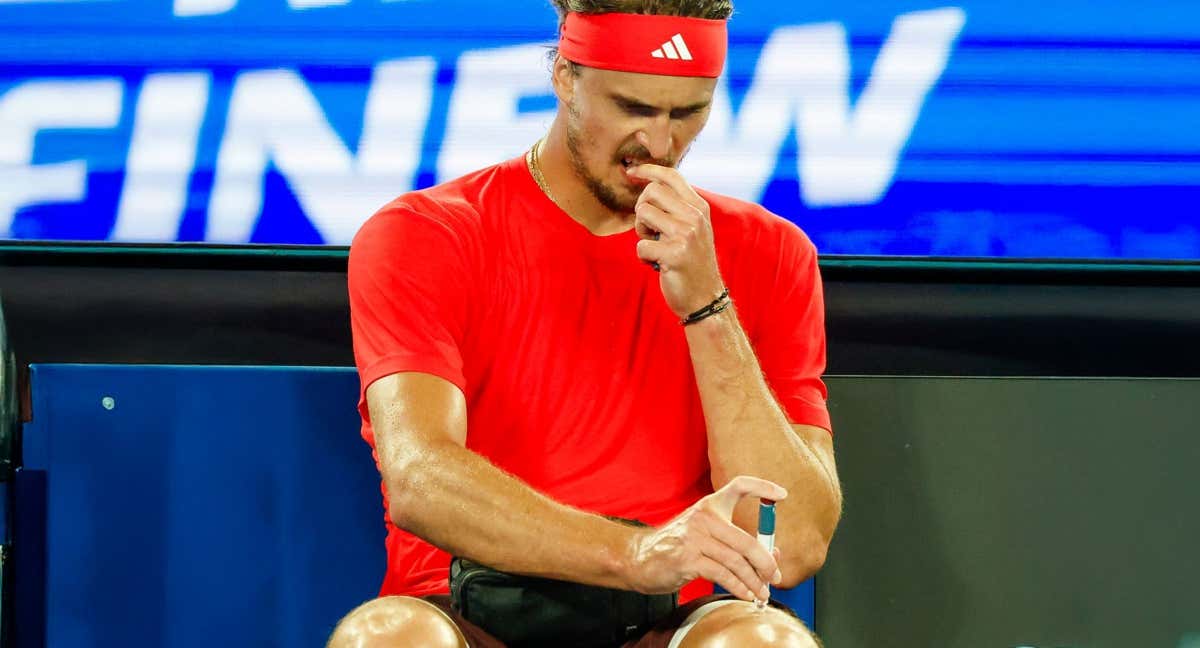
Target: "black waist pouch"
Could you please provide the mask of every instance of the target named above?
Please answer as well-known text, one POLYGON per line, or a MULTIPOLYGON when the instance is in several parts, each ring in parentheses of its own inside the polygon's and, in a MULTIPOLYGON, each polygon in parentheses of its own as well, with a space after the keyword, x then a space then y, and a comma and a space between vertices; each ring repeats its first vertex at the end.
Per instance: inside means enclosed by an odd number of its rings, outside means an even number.
POLYGON ((544 646, 569 646, 581 648, 611 648, 643 633, 677 606, 677 594, 650 595, 556 580, 510 574, 461 558, 453 558, 450 570, 450 587, 453 608, 464 617, 513 648, 532 648, 544 646))

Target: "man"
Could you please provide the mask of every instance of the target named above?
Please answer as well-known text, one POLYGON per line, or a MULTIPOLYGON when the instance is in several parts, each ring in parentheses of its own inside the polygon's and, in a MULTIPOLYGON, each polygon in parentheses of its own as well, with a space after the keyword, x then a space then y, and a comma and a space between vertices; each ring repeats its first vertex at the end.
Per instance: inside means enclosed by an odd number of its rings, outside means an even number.
POLYGON ((825 401, 823 303, 814 247, 797 227, 755 205, 692 188, 676 167, 705 123, 725 55, 729 0, 557 0, 561 37, 551 74, 560 109, 547 135, 524 156, 438 186, 399 197, 366 222, 350 249, 349 283, 356 360, 362 381, 363 431, 381 470, 388 525, 388 569, 379 598, 362 606, 340 622, 329 645, 497 646, 501 643, 451 609, 446 593, 451 554, 513 574, 654 594, 681 591, 682 606, 630 646, 812 645, 814 639, 793 616, 751 603, 768 598, 770 585, 791 587, 819 570, 840 514, 841 499, 825 401), (778 500, 777 551, 768 553, 753 537, 759 497, 778 500), (732 593, 724 599, 707 598, 713 581, 732 593), (636 520, 650 526, 634 527, 609 518, 636 520))

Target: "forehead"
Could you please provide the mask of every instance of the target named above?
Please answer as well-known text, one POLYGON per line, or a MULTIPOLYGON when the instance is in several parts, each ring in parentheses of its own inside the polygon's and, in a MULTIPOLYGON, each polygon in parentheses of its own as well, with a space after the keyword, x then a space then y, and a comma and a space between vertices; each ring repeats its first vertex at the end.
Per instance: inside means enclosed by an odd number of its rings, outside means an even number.
POLYGON ((579 83, 589 92, 604 94, 613 94, 648 105, 663 108, 687 106, 711 102, 717 80, 709 78, 657 75, 607 70, 592 68, 586 68, 580 71, 579 83))

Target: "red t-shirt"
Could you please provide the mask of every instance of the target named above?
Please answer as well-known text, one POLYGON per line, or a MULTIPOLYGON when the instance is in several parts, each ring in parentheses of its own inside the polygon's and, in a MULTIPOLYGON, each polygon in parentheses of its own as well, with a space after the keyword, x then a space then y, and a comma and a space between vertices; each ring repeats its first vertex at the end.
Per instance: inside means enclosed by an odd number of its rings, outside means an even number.
MULTIPOLYGON (((683 328, 664 302, 657 273, 636 257, 636 232, 597 237, 560 210, 538 187, 520 157, 429 189, 405 194, 376 212, 355 236, 349 259, 349 286, 354 350, 363 393, 374 380, 399 372, 423 372, 441 377, 462 389, 468 409, 467 447, 556 501, 602 514, 660 525, 711 491, 704 418, 683 328)), ((700 191, 709 203, 720 270, 769 384, 791 421, 831 429, 821 377, 825 364, 823 301, 815 248, 798 227, 754 204, 700 191)), ((447 593, 449 555, 386 521, 388 568, 380 595, 447 593)), ((363 437, 374 449, 374 435, 364 400, 359 400, 363 437)), ((686 588, 682 600, 703 593, 703 588, 686 588)))

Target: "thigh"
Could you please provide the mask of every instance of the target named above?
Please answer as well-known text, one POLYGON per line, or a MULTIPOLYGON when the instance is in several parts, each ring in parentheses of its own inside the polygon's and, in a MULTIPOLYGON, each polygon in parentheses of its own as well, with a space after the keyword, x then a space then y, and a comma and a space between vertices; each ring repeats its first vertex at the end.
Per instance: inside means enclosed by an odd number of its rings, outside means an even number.
POLYGON ((466 638, 471 648, 506 648, 503 643, 453 610, 451 603, 451 598, 447 595, 429 595, 420 598, 437 607, 449 616, 466 638))

